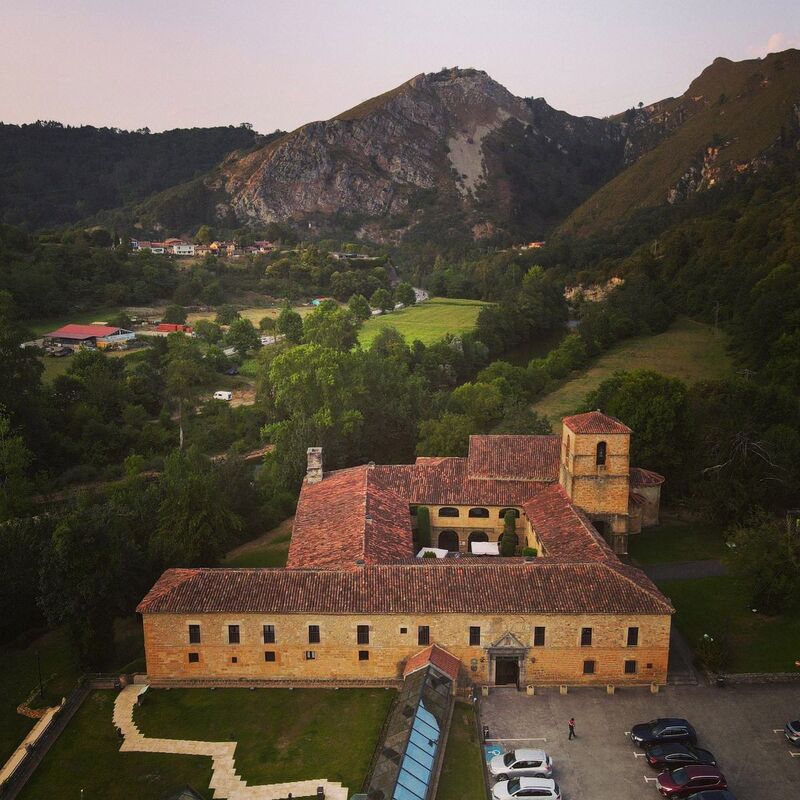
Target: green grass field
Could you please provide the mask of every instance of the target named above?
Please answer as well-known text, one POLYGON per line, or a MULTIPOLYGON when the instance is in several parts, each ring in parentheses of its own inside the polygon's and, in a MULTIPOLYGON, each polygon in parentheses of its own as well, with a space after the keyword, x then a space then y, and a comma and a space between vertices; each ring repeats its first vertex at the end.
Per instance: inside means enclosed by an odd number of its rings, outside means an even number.
POLYGON ((372 318, 364 324, 359 337, 361 344, 367 347, 384 327, 395 327, 409 343, 419 340, 425 344, 431 344, 449 333, 454 334, 464 333, 473 329, 481 308, 488 304, 481 301, 460 299, 440 298, 432 298, 424 303, 384 315, 372 318))
POLYGON ((86 700, 36 771, 20 795, 20 800, 42 800, 49 798, 96 800, 160 800, 188 784, 205 798, 210 798, 211 759, 206 757, 147 753, 119 753, 120 743, 111 721, 116 691, 94 691, 86 700))
POLYGON ((286 564, 294 517, 290 517, 262 535, 239 546, 228 552, 221 565, 225 567, 247 568, 264 567, 282 567, 286 564))
POLYGON ((725 553, 725 534, 723 528, 717 525, 700 522, 673 522, 663 522, 659 526, 644 530, 639 534, 629 536, 628 547, 630 556, 642 565, 649 565, 676 562, 720 559, 725 553))
POLYGON ((658 586, 671 600, 677 612, 673 620, 694 649, 705 633, 718 638, 727 631, 730 647, 730 662, 724 671, 731 672, 796 672, 795 662, 800 656, 800 605, 776 617, 768 617, 752 611, 736 578, 732 576, 723 576, 689 580, 662 582, 658 586))
POLYGON ((534 403, 533 409, 545 416, 560 429, 561 418, 575 411, 584 400, 586 395, 616 371, 642 369, 650 369, 692 383, 702 379, 719 379, 731 374, 732 363, 726 349, 727 339, 725 335, 709 326, 681 316, 666 332, 652 336, 635 338, 622 342, 601 356, 586 370, 574 376, 534 403))
POLYGON ((474 708, 461 703, 455 703, 442 769, 436 796, 438 800, 485 800, 486 796, 482 768, 482 752, 476 729, 474 708))
POLYGON ((396 692, 383 689, 219 689, 215 691, 200 689, 149 690, 143 706, 135 710, 135 721, 145 736, 210 741, 234 740, 238 742, 235 755, 237 772, 251 785, 320 778, 341 782, 354 793, 359 791, 368 770, 377 740, 396 692))

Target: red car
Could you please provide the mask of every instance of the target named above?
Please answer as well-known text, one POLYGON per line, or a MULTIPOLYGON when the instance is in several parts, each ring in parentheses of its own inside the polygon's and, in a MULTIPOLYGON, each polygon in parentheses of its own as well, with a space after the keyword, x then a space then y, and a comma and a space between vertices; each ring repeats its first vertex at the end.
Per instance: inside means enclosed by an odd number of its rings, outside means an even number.
POLYGON ((722 790, 727 789, 727 783, 725 777, 716 767, 710 766, 693 765, 660 773, 657 778, 656 785, 661 795, 667 798, 686 798, 691 795, 706 790, 722 790))

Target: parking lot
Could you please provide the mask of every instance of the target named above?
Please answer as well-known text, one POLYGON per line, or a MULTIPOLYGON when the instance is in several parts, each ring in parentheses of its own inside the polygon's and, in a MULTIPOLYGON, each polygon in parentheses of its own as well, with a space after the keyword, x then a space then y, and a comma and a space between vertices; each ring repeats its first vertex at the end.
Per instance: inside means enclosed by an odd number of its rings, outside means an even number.
POLYGON ((660 798, 654 780, 657 772, 651 769, 627 736, 632 725, 659 717, 686 717, 698 732, 698 745, 712 751, 737 800, 764 800, 800 797, 800 749, 791 747, 781 733, 786 721, 800 717, 800 684, 730 686, 723 689, 706 686, 671 686, 652 696, 646 688, 621 689, 614 695, 607 695, 603 688, 570 689, 569 695, 560 695, 557 688, 539 689, 534 697, 509 689, 493 690, 489 697, 482 698, 482 724, 489 726, 489 739, 499 739, 503 748, 542 747, 554 760, 554 777, 561 787, 564 800, 643 800, 660 798), (577 738, 568 742, 568 718, 575 717, 577 738))

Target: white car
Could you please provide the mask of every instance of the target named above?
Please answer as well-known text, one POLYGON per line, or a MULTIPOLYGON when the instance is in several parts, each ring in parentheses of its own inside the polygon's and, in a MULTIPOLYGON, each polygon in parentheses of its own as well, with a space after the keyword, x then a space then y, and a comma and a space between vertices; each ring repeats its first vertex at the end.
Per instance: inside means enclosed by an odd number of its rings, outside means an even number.
POLYGON ((493 800, 511 800, 511 798, 540 798, 540 800, 561 800, 561 794, 558 784, 553 780, 548 778, 526 777, 521 777, 497 783, 492 790, 493 800))
POLYGON ((492 777, 497 780, 505 780, 515 777, 543 777, 548 778, 552 776, 553 764, 546 752, 540 749, 518 749, 508 752, 499 754, 491 759, 489 766, 489 771, 492 777))
POLYGON ((232 401, 232 391, 224 391, 220 390, 213 393, 213 399, 217 400, 228 401, 232 401))

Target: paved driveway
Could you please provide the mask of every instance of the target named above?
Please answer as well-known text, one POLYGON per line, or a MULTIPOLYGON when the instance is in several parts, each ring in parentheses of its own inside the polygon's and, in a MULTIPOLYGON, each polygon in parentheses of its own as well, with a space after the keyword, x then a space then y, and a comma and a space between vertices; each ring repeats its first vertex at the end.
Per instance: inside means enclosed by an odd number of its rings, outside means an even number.
POLYGON ((721 689, 705 686, 670 686, 653 696, 645 689, 618 690, 617 695, 607 696, 603 689, 571 689, 569 695, 561 696, 556 689, 538 689, 535 697, 502 688, 482 699, 482 724, 489 726, 490 738, 500 739, 505 747, 544 747, 554 760, 556 777, 565 800, 661 800, 652 780, 657 773, 648 767, 625 734, 633 724, 661 716, 687 717, 697 728, 700 746, 712 750, 737 800, 780 800, 800 797, 800 750, 789 747, 780 730, 787 719, 800 717, 800 684, 768 686, 738 686, 721 689), (577 739, 567 741, 567 720, 575 716, 577 739))

